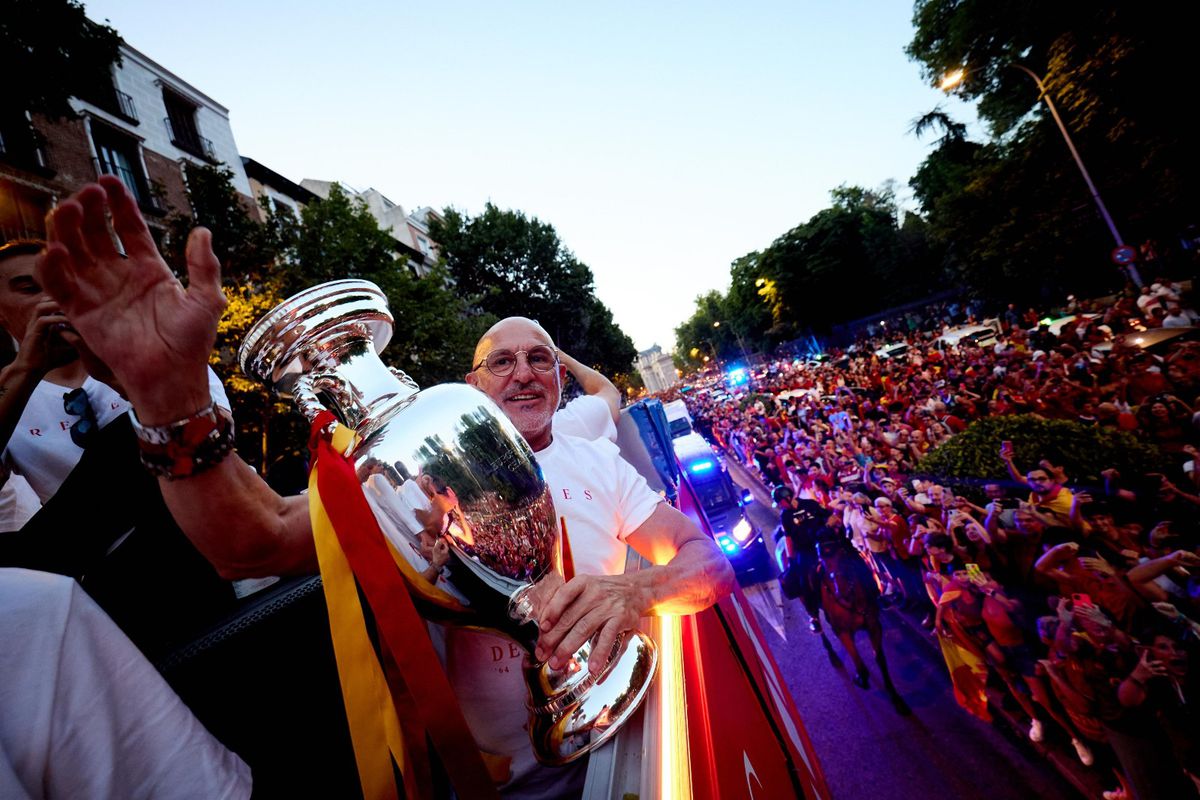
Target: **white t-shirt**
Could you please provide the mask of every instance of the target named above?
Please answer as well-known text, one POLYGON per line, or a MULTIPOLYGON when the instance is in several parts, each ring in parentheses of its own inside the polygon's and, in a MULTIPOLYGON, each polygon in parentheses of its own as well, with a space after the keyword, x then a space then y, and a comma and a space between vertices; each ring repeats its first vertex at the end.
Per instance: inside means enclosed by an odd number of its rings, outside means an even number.
MULTIPOLYGON (((511 757, 512 780, 501 788, 504 798, 543 798, 578 794, 584 784, 586 759, 561 768, 542 767, 534 758, 528 732, 527 690, 522 676, 523 650, 506 637, 449 627, 445 629, 448 673, 469 725, 481 750, 511 757)), ((553 496, 556 514, 565 519, 576 574, 622 574, 628 550, 623 540, 645 522, 662 500, 630 465, 621 458, 617 446, 605 440, 589 440, 556 434, 548 447, 535 454, 553 496)))
POLYGON ((25 524, 41 507, 40 500, 24 478, 19 475, 9 474, 0 489, 0 532, 20 530, 25 524))
MULTIPOLYGON (((64 410, 64 395, 70 392, 71 388, 41 380, 33 391, 2 455, 5 465, 25 478, 43 503, 48 502, 82 457, 83 450, 71 440, 70 429, 80 418, 69 414, 64 410)), ((130 409, 131 405, 109 386, 89 376, 82 385, 96 419, 98 427, 102 428, 130 409)), ((210 368, 208 374, 210 394, 219 406, 229 410, 230 404, 218 377, 210 368)))
POLYGON ((552 421, 552 430, 555 435, 567 435, 590 440, 604 438, 615 443, 617 439, 617 431, 608 403, 598 397, 591 395, 583 395, 572 400, 554 414, 552 421))
POLYGON ((129 798, 229 799, 250 797, 251 775, 248 766, 214 739, 131 642, 73 580, 62 576, 17 569, 0 569, 0 768, 0 796, 8 800, 39 798, 122 800, 129 798))

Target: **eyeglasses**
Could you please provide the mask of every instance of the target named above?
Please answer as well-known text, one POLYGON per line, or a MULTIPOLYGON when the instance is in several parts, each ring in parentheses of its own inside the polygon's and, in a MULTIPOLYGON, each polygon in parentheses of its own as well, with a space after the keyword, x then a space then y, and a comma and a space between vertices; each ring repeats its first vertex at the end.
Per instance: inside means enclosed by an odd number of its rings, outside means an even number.
POLYGON ((472 372, 484 366, 489 372, 498 377, 504 377, 513 373, 517 366, 519 355, 524 354, 529 368, 537 372, 546 373, 553 371, 558 362, 557 352, 554 348, 544 345, 539 345, 526 350, 519 350, 515 351, 504 349, 494 350, 472 368, 472 372))
POLYGON ((86 392, 81 386, 63 395, 65 412, 70 415, 79 417, 69 429, 71 439, 80 449, 85 449, 94 439, 99 429, 96 417, 90 403, 86 392))

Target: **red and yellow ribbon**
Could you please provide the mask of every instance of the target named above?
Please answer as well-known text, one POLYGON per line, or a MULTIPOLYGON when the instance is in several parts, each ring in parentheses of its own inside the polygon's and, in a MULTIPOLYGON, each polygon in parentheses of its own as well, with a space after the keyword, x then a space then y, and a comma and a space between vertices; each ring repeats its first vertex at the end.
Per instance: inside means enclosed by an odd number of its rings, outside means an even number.
MULTIPOLYGON (((402 774, 406 798, 430 797, 433 791, 424 757, 426 734, 440 755, 458 797, 483 798, 498 796, 421 618, 417 613, 402 573, 413 573, 411 566, 391 549, 363 495, 352 459, 344 454, 355 444, 354 432, 338 423, 331 438, 323 433, 336 419, 325 411, 314 421, 310 443, 315 457, 309 486, 310 514, 328 609, 335 655, 364 799, 387 800, 398 797, 395 770, 402 774), (369 637, 356 582, 371 609, 387 668, 382 666, 369 637)), ((444 599, 445 594, 420 580, 410 585, 428 600, 444 599)))

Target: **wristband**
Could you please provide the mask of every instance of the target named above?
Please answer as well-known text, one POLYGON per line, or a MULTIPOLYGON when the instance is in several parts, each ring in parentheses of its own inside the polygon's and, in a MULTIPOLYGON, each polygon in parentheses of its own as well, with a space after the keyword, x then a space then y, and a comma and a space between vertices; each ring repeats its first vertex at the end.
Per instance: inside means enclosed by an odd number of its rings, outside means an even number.
POLYGON ((171 480, 183 479, 200 473, 218 464, 234 449, 234 425, 230 412, 214 404, 186 418, 161 426, 144 426, 137 418, 136 413, 131 411, 131 419, 138 441, 142 464, 151 474, 171 480))

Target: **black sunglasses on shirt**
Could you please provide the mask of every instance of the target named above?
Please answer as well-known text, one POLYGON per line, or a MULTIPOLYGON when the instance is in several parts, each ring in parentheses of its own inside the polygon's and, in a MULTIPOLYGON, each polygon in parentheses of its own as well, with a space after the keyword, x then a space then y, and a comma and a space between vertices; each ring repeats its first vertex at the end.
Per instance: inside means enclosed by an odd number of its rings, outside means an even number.
POLYGON ((68 414, 79 418, 72 425, 69 430, 72 441, 81 449, 85 449, 94 439, 99 429, 98 423, 86 392, 83 388, 79 387, 63 395, 64 411, 68 414))

